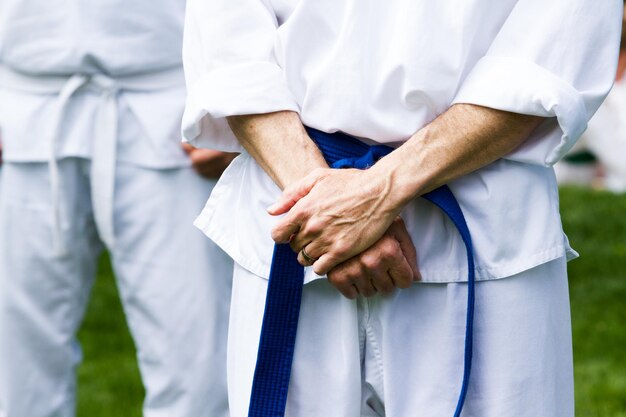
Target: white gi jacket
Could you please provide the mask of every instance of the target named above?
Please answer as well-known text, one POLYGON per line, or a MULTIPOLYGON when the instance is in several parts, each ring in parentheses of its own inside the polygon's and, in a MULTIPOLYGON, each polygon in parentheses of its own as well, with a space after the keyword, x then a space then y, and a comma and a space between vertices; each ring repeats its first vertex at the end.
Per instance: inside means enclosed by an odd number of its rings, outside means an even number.
MULTIPOLYGON (((548 118, 519 149, 510 155, 449 184, 465 214, 475 247, 477 280, 504 278, 562 256, 575 257, 561 228, 557 189, 552 166, 575 142, 612 86, 618 51, 622 2, 615 0, 443 0, 432 2, 409 0, 367 1, 302 0, 298 1, 243 0, 189 0, 184 53, 189 94, 183 124, 185 138, 195 144, 223 150, 242 150, 224 122, 225 116, 289 110, 298 112, 304 124, 328 132, 340 131, 378 143, 396 147, 455 103, 470 103, 513 112, 543 116, 548 118)), ((280 190, 245 152, 223 175, 196 224, 241 265, 259 276, 268 277, 273 245, 269 232, 275 221, 264 210, 280 196, 280 190)), ((452 223, 432 204, 417 197, 402 213, 415 245, 423 282, 450 282, 467 280, 465 249, 452 223)), ((309 271, 305 281, 317 278, 309 271)))

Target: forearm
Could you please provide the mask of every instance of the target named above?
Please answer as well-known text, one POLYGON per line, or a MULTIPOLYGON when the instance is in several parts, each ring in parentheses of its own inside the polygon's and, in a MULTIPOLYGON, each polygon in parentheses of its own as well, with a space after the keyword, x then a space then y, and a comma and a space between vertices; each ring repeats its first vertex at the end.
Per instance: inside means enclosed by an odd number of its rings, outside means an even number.
POLYGON ((540 117, 518 114, 467 104, 459 104, 452 107, 428 125, 419 131, 399 148, 377 163, 372 169, 382 176, 387 176, 391 184, 389 201, 399 210, 412 199, 466 174, 476 170, 506 155, 523 143, 532 132, 544 119, 540 117))
POLYGON ((307 134, 297 113, 288 111, 254 115, 244 115, 228 117, 228 123, 241 144, 278 186, 282 189, 304 177, 317 168, 324 168, 328 167, 320 151, 307 134))

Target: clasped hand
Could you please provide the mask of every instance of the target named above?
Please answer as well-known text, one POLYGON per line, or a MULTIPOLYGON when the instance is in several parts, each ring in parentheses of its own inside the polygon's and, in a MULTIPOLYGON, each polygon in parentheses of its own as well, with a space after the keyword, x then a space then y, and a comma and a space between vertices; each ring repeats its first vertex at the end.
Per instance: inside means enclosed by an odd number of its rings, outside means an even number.
POLYGON ((388 177, 379 175, 371 170, 344 169, 338 170, 320 168, 296 183, 286 187, 280 199, 267 210, 272 216, 287 213, 272 230, 272 238, 279 243, 289 242, 293 250, 298 253, 298 261, 305 266, 312 265, 316 274, 328 276, 329 281, 347 298, 355 298, 358 294, 370 296, 378 292, 389 293, 395 288, 406 288, 419 277, 414 246, 402 220, 398 215, 400 208, 390 204, 391 183, 388 177))

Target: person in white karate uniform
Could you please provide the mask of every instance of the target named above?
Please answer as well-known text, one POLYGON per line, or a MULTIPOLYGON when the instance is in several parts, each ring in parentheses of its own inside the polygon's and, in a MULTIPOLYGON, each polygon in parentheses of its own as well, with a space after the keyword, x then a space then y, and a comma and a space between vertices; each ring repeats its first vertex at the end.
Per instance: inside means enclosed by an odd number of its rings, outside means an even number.
POLYGON ((603 174, 603 185, 607 190, 617 193, 626 193, 626 82, 622 79, 617 81, 607 99, 590 122, 589 127, 582 138, 582 147, 587 149, 594 155, 602 166, 603 174))
POLYGON ((453 416, 461 385, 467 299, 466 250, 454 226, 437 207, 419 196, 447 182, 463 210, 474 242, 477 280, 473 364, 463 416, 570 417, 574 415, 572 354, 566 261, 577 256, 563 232, 558 209, 558 193, 552 165, 575 143, 610 89, 617 60, 622 3, 617 0, 534 0, 348 1, 189 0, 183 52, 189 93, 182 127, 187 140, 199 146, 242 153, 223 174, 196 224, 235 260, 228 352, 229 397, 232 417, 247 415, 274 241, 289 243, 306 269, 296 344, 286 409, 286 416, 453 416), (328 132, 342 131, 369 144, 386 144, 397 149, 367 170, 330 170, 302 125, 328 132), (415 250, 405 242, 408 232, 415 250))
POLYGON ((104 246, 109 252, 127 320, 137 349, 140 372, 146 392, 142 413, 147 417, 228 417, 225 375, 226 336, 231 283, 232 261, 191 224, 209 195, 218 176, 232 157, 223 153, 183 150, 179 139, 185 92, 181 53, 185 2, 181 0, 79 1, 8 0, 0 2, 0 125, 3 131, 3 166, 0 202, 0 406, 1 417, 73 417, 76 397, 75 370, 82 357, 76 335, 88 302, 98 257, 104 246), (193 161, 198 169, 215 179, 206 179, 194 172, 193 161))
POLYGON ((595 162, 585 164, 562 161, 555 165, 555 170, 559 184, 573 184, 598 186, 615 193, 626 193, 626 123, 626 82, 622 80, 617 80, 608 97, 589 123, 588 128, 572 151, 571 156, 584 152, 589 152, 596 158, 595 162))
POLYGON ((564 160, 555 165, 555 170, 558 182, 563 184, 574 183, 584 185, 597 185, 610 191, 618 193, 626 193, 626 162, 624 158, 626 154, 626 27, 626 8, 622 20, 622 33, 618 66, 615 84, 604 102, 589 123, 588 128, 570 152, 570 157, 588 151, 597 159, 594 163, 575 163, 564 160))

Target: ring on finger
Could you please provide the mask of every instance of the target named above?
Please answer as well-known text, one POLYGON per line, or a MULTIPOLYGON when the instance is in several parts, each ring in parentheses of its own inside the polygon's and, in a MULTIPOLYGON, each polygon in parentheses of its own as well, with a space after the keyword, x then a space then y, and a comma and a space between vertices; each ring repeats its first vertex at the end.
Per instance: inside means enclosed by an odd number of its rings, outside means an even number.
POLYGON ((312 264, 318 260, 319 259, 314 258, 307 253, 305 249, 305 247, 304 246, 301 250, 301 253, 303 257, 307 263, 312 264))

